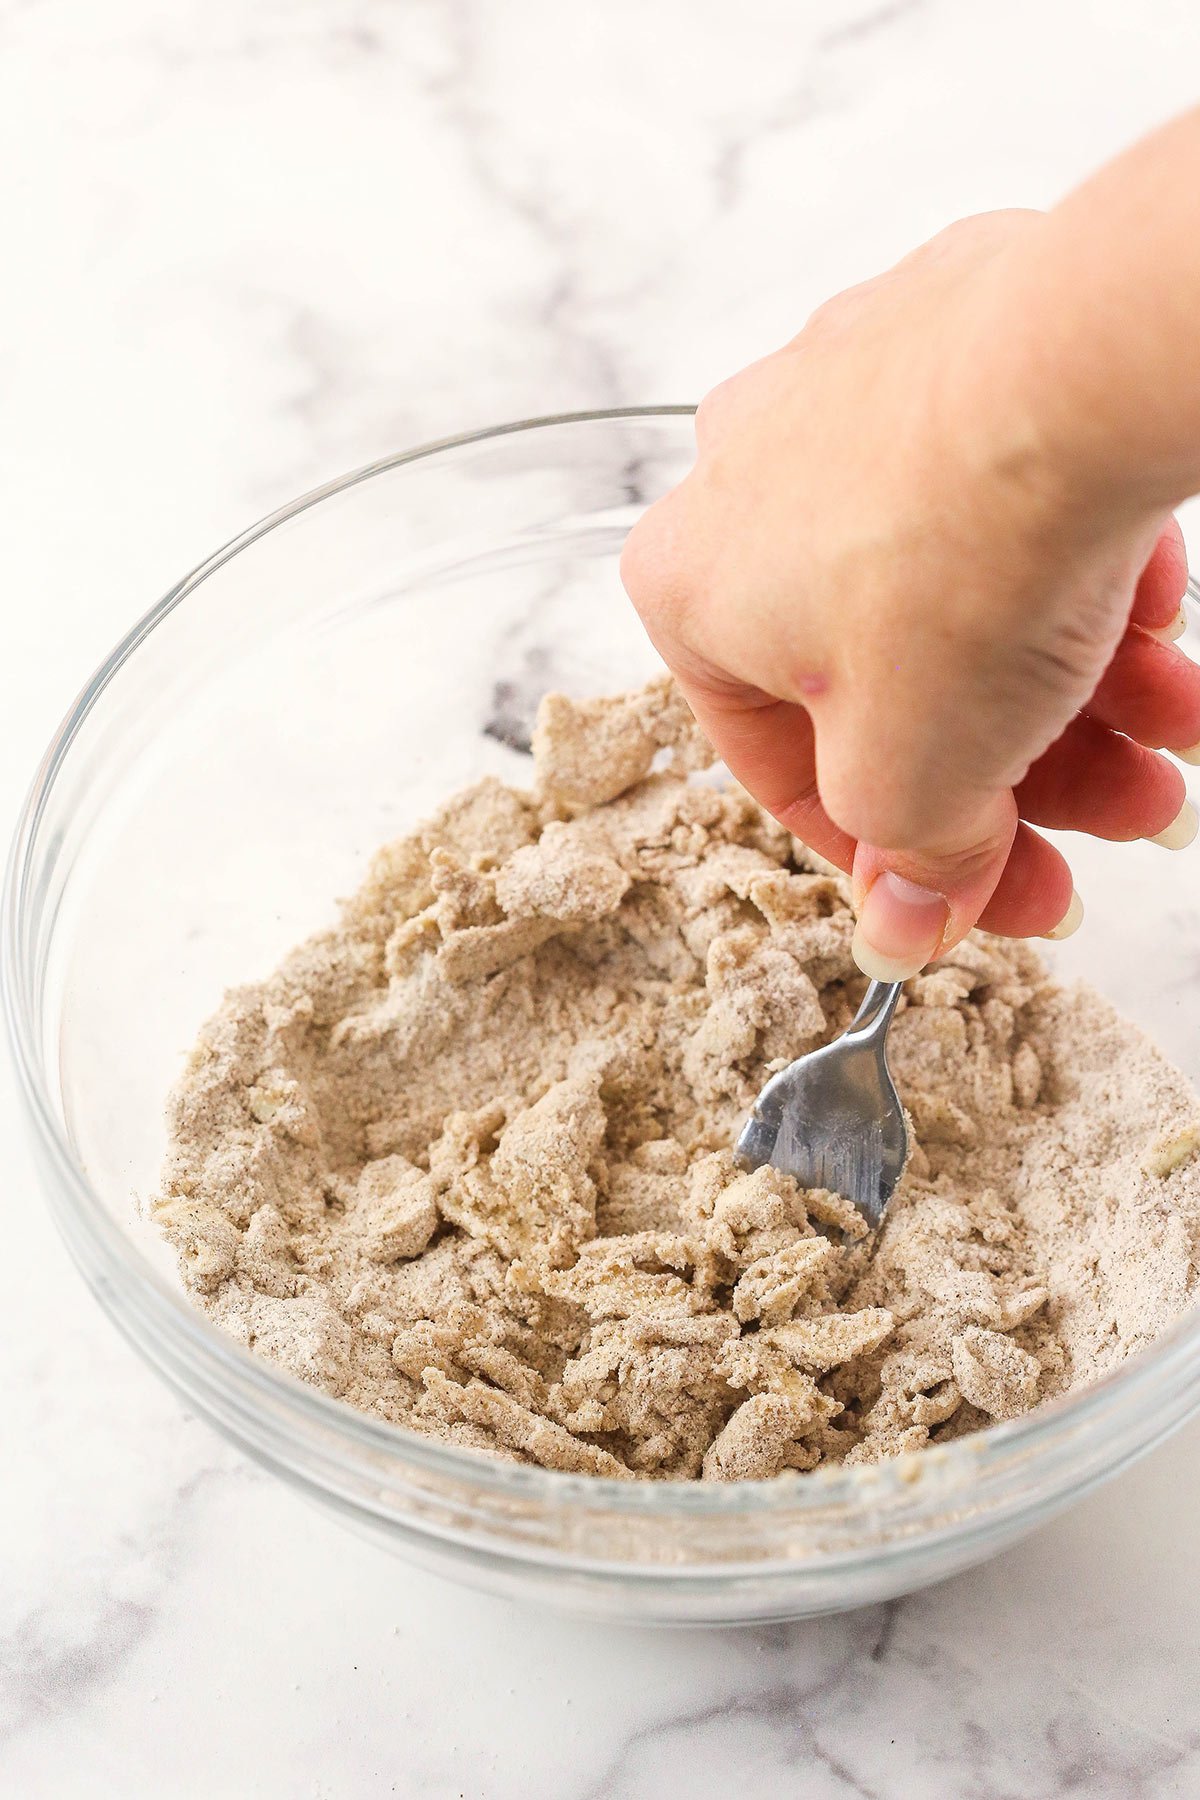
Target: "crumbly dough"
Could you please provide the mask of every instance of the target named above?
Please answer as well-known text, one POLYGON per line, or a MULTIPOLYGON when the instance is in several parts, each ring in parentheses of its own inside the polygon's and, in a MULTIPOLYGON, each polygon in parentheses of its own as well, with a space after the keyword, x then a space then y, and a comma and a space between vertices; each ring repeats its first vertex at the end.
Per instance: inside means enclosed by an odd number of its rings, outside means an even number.
POLYGON ((1193 1295, 1200 1219, 1200 1101, 1151 1044, 1088 989, 1056 987, 1030 948, 977 934, 907 987, 890 1035, 891 1068, 913 1124, 910 1166, 874 1241, 845 1201, 769 1170, 739 1173, 728 1148, 767 1072, 843 1030, 861 998, 847 886, 738 789, 687 778, 712 759, 678 693, 664 679, 636 694, 581 703, 550 695, 539 712, 532 794, 484 779, 379 855, 335 928, 302 944, 266 982, 234 990, 204 1030, 170 1105, 170 1154, 152 1213, 173 1244, 190 1294, 221 1327, 309 1384, 416 1432, 550 1468, 610 1476, 734 1480, 878 1459, 971 1431, 1095 1377, 1154 1336, 1193 1295))

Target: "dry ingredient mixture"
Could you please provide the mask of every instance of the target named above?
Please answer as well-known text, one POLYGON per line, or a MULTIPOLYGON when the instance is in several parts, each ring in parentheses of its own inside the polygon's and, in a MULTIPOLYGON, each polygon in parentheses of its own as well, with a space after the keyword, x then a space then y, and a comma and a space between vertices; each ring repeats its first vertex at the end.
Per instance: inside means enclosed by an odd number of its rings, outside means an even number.
POLYGON ((677 692, 664 679, 633 695, 578 703, 550 695, 539 710, 531 794, 486 778, 380 854, 335 929, 303 943, 266 982, 234 990, 204 1030, 170 1105, 170 1155, 153 1209, 198 1304, 231 1335, 328 1394, 426 1435, 552 1468, 620 1477, 739 1479, 873 1460, 964 1434, 1095 1377, 1154 1336, 1193 1295, 1200 1228, 1200 1100, 1154 1047, 1088 989, 1055 986, 1030 948, 977 934, 907 987, 889 1039, 892 1070, 911 1119, 913 1147, 904 1180, 874 1241, 845 1201, 769 1170, 738 1172, 728 1149, 766 1073, 845 1028, 865 987, 852 961, 848 887, 738 789, 688 779, 712 758, 677 692))

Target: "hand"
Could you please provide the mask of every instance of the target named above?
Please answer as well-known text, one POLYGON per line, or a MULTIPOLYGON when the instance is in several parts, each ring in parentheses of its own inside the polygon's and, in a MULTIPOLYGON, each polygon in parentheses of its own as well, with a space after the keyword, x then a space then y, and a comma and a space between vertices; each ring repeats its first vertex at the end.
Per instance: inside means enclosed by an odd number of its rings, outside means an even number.
POLYGON ((1042 430, 1037 383, 1026 379, 1028 326, 1011 327, 1005 297, 1026 275, 1044 215, 1002 212, 960 222, 884 275, 823 305, 792 343, 719 386, 698 409, 696 466, 682 484, 647 513, 628 539, 621 570, 630 595, 716 750, 761 803, 815 850, 853 874, 859 917, 855 956, 871 976, 902 979, 953 945, 977 922, 1001 934, 1066 936, 1082 915, 1066 862, 1036 826, 1183 846, 1197 831, 1180 772, 1156 747, 1200 763, 1200 671, 1166 642, 1181 626, 1186 569, 1180 533, 1160 495, 1139 491, 1115 502, 1111 485, 1042 430))

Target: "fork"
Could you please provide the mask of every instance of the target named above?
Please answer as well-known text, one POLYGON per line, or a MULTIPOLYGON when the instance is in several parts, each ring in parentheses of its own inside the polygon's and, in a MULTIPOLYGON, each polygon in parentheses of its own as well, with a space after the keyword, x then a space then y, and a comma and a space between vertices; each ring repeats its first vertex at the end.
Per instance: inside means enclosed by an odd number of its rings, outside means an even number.
POLYGON ((846 1197, 859 1211, 872 1229, 878 1226, 903 1171, 909 1148, 905 1118, 886 1060, 886 1038, 902 984, 872 981, 850 1026, 838 1039, 796 1060, 772 1076, 760 1092, 734 1148, 737 1161, 749 1170, 768 1164, 794 1176, 802 1188, 822 1188, 846 1197))

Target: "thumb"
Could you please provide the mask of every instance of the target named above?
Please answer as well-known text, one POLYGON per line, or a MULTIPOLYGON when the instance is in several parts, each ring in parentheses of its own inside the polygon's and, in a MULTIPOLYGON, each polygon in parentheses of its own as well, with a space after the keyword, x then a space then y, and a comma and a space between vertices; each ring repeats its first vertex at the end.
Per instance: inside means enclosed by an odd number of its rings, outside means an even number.
POLYGON ((874 979, 891 982, 907 979, 959 941, 976 924, 1000 882, 1018 827, 1017 803, 1010 789, 996 794, 972 816, 969 834, 960 841, 941 842, 934 851, 879 849, 859 840, 853 863, 854 900, 858 916, 853 945, 854 958, 863 972, 874 979))

